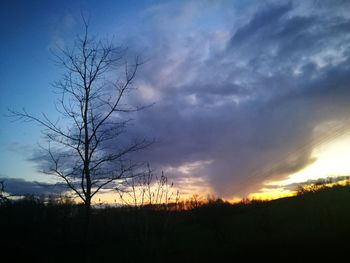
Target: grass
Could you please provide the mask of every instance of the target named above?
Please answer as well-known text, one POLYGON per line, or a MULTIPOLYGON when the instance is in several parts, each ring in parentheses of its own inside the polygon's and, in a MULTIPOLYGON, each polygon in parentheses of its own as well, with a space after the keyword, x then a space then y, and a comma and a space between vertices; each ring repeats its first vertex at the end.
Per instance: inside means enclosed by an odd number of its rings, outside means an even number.
POLYGON ((294 259, 299 261, 331 258, 332 260, 346 256, 350 231, 350 186, 338 186, 330 188, 323 188, 294 197, 285 198, 266 202, 254 201, 232 205, 220 202, 209 202, 191 210, 169 211, 144 207, 140 209, 126 208, 107 208, 94 210, 88 249, 84 248, 82 207, 67 204, 55 205, 45 205, 35 200, 29 200, 3 205, 0 209, 1 240, 0 245, 2 257, 9 256, 15 261, 33 259, 37 262, 203 262, 239 262, 265 258, 271 261, 281 261, 294 259))

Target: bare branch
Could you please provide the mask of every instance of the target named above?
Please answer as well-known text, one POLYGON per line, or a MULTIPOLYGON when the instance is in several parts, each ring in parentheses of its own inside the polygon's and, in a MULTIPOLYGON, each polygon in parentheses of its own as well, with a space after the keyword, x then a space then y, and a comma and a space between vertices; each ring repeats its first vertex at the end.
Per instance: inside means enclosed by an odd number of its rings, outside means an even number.
POLYGON ((120 136, 126 132, 127 125, 131 120, 130 116, 124 119, 123 115, 144 109, 146 107, 133 107, 124 102, 124 97, 132 91, 132 86, 138 69, 141 64, 138 56, 133 64, 121 63, 126 51, 125 48, 116 47, 109 41, 100 41, 89 35, 89 21, 82 15, 83 29, 82 35, 75 42, 71 48, 59 48, 53 53, 54 61, 64 69, 64 73, 59 81, 55 81, 52 85, 59 97, 55 106, 61 118, 55 121, 51 120, 45 113, 38 117, 29 113, 24 109, 20 111, 10 110, 11 115, 16 119, 34 122, 42 126, 45 137, 55 147, 50 149, 50 143, 46 151, 46 159, 43 160, 45 164, 50 163, 50 168, 44 167, 43 171, 48 174, 57 176, 61 180, 84 202, 88 215, 90 210, 92 198, 101 190, 127 179, 133 178, 138 173, 134 172, 138 165, 126 162, 128 155, 143 149, 151 144, 145 140, 135 140, 125 145, 126 140, 121 140, 120 136), (116 69, 124 64, 124 73, 116 79, 112 79, 120 72, 116 69), (110 144, 119 140, 118 146, 113 149, 110 144), (113 70, 115 74, 110 74, 113 70))

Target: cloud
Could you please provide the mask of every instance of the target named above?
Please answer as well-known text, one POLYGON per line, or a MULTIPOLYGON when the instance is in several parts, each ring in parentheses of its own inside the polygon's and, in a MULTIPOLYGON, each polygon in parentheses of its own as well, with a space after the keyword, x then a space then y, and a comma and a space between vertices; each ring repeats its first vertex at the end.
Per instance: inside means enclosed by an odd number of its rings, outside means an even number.
MULTIPOLYGON (((134 115, 134 125, 130 127, 129 137, 154 138, 158 141, 148 150, 136 156, 137 160, 149 161, 155 168, 165 170, 178 180, 181 188, 188 189, 187 182, 194 182, 224 197, 243 196, 260 188, 265 179, 282 178, 307 166, 314 161, 312 154, 313 147, 326 139, 325 133, 314 133, 320 126, 331 121, 338 123, 348 122, 350 91, 350 17, 347 11, 350 4, 344 1, 290 1, 283 4, 277 1, 188 2, 159 4, 145 10, 142 15, 144 23, 134 31, 118 32, 130 36, 130 46, 135 50, 141 50, 148 62, 142 66, 136 85, 139 89, 139 96, 127 98, 131 104, 148 104, 154 100, 155 105, 134 115)), ((122 143, 117 140, 108 148, 114 150, 122 143)))
POLYGON ((238 29, 234 34, 231 40, 231 45, 235 46, 240 45, 238 46, 244 45, 248 42, 256 39, 254 38, 259 38, 258 36, 264 35, 267 33, 269 34, 277 29, 271 26, 274 24, 278 24, 281 18, 287 14, 291 11, 292 7, 290 2, 283 5, 273 5, 258 11, 248 23, 238 29))
MULTIPOLYGON (((215 25, 207 25, 207 30, 197 29, 196 25, 203 17, 199 14, 186 20, 187 30, 176 28, 178 22, 166 28, 154 24, 158 13, 151 14, 148 27, 154 26, 155 30, 142 35, 145 45, 152 42, 152 48, 146 55, 152 58, 144 67, 139 78, 144 85, 152 88, 156 105, 152 108, 138 114, 134 127, 133 135, 155 137, 159 141, 142 157, 161 169, 172 168, 172 172, 186 164, 211 160, 198 171, 191 170, 192 176, 206 179, 215 193, 224 196, 243 195, 259 188, 265 178, 280 178, 301 169, 315 161, 311 156, 314 145, 323 139, 322 133, 315 138, 314 129, 331 120, 343 122, 349 109, 350 85, 350 33, 346 28, 350 20, 348 16, 339 10, 343 7, 327 4, 316 8, 308 2, 304 5, 292 1, 286 4, 270 2, 266 5, 256 5, 255 9, 246 7, 247 19, 236 20, 234 16, 229 18, 234 26, 226 27, 216 20, 215 25), (326 12, 330 7, 334 12, 326 12)), ((164 20, 164 13, 170 13, 170 6, 160 15, 164 20)), ((183 174, 179 170, 176 176, 182 178, 183 174)))
POLYGON ((293 183, 285 185, 270 185, 266 186, 266 189, 273 190, 278 189, 290 191, 298 191, 301 187, 314 185, 319 186, 330 184, 329 185, 340 183, 340 184, 349 181, 350 177, 347 175, 343 175, 341 176, 335 176, 324 178, 310 180, 304 181, 306 182, 293 183))
POLYGON ((66 191, 67 189, 61 184, 57 184, 41 183, 33 181, 27 181, 23 179, 2 177, 0 179, 4 184, 4 191, 9 194, 15 196, 21 196, 30 194, 39 195, 57 195, 62 193, 66 191))
POLYGON ((26 156, 30 155, 32 153, 33 149, 30 145, 25 145, 18 142, 7 143, 6 147, 9 152, 12 152, 20 154, 26 156))
POLYGON ((77 25, 77 22, 72 13, 68 12, 67 12, 63 14, 50 15, 47 19, 50 26, 50 42, 48 46, 49 49, 56 51, 56 50, 65 48, 67 44, 66 40, 71 33, 72 33, 72 29, 77 25))

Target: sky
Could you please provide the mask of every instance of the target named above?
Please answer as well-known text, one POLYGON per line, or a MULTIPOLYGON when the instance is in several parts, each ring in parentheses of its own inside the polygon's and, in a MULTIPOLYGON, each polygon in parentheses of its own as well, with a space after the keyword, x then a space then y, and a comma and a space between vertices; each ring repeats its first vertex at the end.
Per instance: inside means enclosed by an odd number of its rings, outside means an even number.
POLYGON ((31 123, 19 122, 7 117, 8 109, 25 109, 34 114, 44 112, 53 119, 58 116, 54 106, 56 97, 50 84, 60 78, 63 70, 53 63, 51 49, 69 47, 82 29, 81 13, 89 17, 91 34, 103 39, 112 38, 115 44, 128 48, 128 57, 139 55, 145 62, 138 73, 135 85, 137 89, 129 100, 130 104, 153 104, 153 106, 135 114, 129 132, 133 136, 156 139, 149 149, 138 154, 135 158, 150 163, 156 171, 164 171, 184 195, 211 193, 229 199, 274 191, 279 196, 290 190, 289 185, 322 177, 348 175, 350 171, 350 86, 350 2, 341 0, 279 1, 50 1, 18 1, 2 1, 0 11, 0 125, 0 178, 5 178, 12 192, 41 191, 33 181, 50 182, 50 178, 38 172, 38 165, 33 157, 42 138, 39 127, 31 123))

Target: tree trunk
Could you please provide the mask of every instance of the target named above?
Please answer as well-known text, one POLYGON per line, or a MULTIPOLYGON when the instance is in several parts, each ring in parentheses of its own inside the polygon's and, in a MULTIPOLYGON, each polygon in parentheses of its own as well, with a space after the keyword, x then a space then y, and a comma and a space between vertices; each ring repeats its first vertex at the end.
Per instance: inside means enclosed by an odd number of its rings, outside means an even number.
POLYGON ((84 227, 84 238, 86 243, 88 243, 89 239, 90 230, 91 212, 91 199, 92 198, 88 197, 85 202, 84 207, 85 205, 85 210, 84 227))
POLYGON ((86 199, 84 205, 84 210, 85 208, 84 215, 84 222, 83 220, 84 226, 84 233, 83 239, 84 237, 82 251, 82 256, 84 260, 84 262, 89 263, 91 262, 90 252, 90 232, 91 226, 90 228, 91 222, 91 197, 86 197, 86 199))

